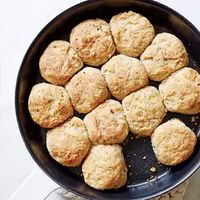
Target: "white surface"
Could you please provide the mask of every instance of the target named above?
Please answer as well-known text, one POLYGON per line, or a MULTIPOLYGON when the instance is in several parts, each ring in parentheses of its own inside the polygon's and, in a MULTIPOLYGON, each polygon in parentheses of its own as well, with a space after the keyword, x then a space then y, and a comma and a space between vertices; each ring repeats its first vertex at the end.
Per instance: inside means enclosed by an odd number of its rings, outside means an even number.
MULTIPOLYGON (((1 23, 0 27, 1 69, 1 79, 0 90, 1 94, 0 103, 0 108, 1 112, 0 117, 0 150, 1 154, 0 181, 1 191, 0 189, 1 200, 7 200, 9 197, 13 200, 38 200, 43 199, 52 188, 58 186, 52 181, 42 172, 38 168, 30 157, 22 141, 16 122, 14 107, 14 92, 16 79, 19 67, 23 57, 28 47, 39 31, 54 17, 71 6, 81 1, 79 0, 26 0, 2 0, 0 5, 1 23), (34 188, 34 194, 31 188, 34 188)), ((159 1, 178 11, 188 19, 200 30, 199 11, 200 4, 198 0, 164 0, 159 1)), ((190 195, 195 195, 194 188, 198 188, 200 184, 200 173, 198 173, 190 185, 186 200, 199 200, 199 198, 190 195)))
MULTIPOLYGON (((1 45, 1 100, 1 116, 0 146, 1 158, 0 183, 1 187, 0 198, 2 200, 7 200, 12 193, 13 193, 32 171, 34 168, 34 164, 23 143, 17 126, 14 107, 14 96, 15 84, 18 71, 20 65, 23 57, 29 45, 39 32, 50 20, 70 6, 79 2, 76 0, 71 1, 61 0, 57 1, 53 0, 1 0, 1 27, 0 31, 1 45)), ((40 187, 42 190, 52 183, 48 177, 49 183, 41 185, 39 179, 37 185, 35 185, 35 191, 38 191, 38 196, 41 192, 39 191, 40 187)))
POLYGON ((37 167, 35 167, 33 171, 30 174, 20 185, 10 197, 9 200, 42 200, 46 198, 49 193, 53 190, 58 187, 58 185, 49 179, 49 177, 42 171, 37 167))

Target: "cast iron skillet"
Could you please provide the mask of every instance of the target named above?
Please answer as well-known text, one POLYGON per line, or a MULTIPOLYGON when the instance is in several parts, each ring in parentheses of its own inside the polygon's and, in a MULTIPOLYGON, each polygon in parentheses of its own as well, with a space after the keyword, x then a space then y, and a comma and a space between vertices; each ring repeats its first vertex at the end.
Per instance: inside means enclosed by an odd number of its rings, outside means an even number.
MULTIPOLYGON (((88 186, 84 183, 80 168, 73 169, 61 166, 50 157, 45 145, 45 136, 46 130, 42 129, 32 121, 27 108, 28 97, 32 86, 39 82, 44 82, 39 73, 39 69, 38 65, 40 56, 49 43, 54 40, 61 39, 69 40, 69 34, 72 28, 80 22, 90 18, 101 18, 107 21, 115 14, 126 11, 133 10, 147 17, 153 24, 156 30, 156 33, 166 31, 174 34, 182 40, 190 56, 190 66, 200 71, 200 41, 200 33, 194 26, 181 15, 169 8, 159 3, 151 1, 115 0, 97 0, 93 1, 88 1, 77 5, 63 12, 49 23, 38 35, 34 40, 28 50, 22 62, 18 76, 16 87, 16 95, 15 99, 16 105, 16 113, 20 131, 27 148, 35 161, 47 175, 64 188, 89 199, 145 199, 154 197, 170 190, 188 178, 191 174, 195 172, 200 165, 200 141, 198 140, 194 153, 189 160, 178 166, 170 168, 163 166, 157 162, 154 155, 148 138, 138 139, 133 138, 131 133, 128 139, 122 145, 129 172, 128 181, 126 186, 118 190, 102 191, 98 191, 88 186), (156 166, 157 171, 153 173, 149 169, 156 166)), ((186 116, 179 114, 168 113, 164 121, 172 117, 176 117, 184 121, 188 126, 192 128, 199 138, 200 133, 198 118, 195 122, 191 122, 191 116, 186 116)), ((149 84, 157 86, 158 84, 152 82, 149 84)))

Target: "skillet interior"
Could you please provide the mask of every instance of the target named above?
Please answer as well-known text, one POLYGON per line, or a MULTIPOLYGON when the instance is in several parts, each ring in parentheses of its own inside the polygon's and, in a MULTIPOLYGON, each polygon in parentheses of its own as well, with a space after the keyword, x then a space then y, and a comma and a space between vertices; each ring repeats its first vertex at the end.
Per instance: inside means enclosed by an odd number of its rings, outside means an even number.
MULTIPOLYGON (((134 139, 130 133, 127 140, 122 144, 126 161, 129 171, 127 186, 118 190, 112 191, 98 191, 91 188, 84 183, 81 174, 80 168, 66 168, 56 163, 48 154, 45 144, 45 136, 46 130, 41 128, 32 121, 27 108, 28 97, 32 86, 39 82, 44 82, 39 73, 39 59, 42 53, 51 41, 58 39, 63 39, 68 40, 71 29, 80 22, 86 19, 95 18, 102 18, 109 22, 110 18, 115 14, 122 12, 131 10, 140 13, 148 18, 154 26, 157 33, 165 31, 172 33, 179 37, 183 42, 190 56, 190 66, 200 72, 200 41, 200 35, 197 29, 184 18, 172 10, 158 3, 150 1, 116 0, 100 0, 96 1, 89 1, 78 5, 62 13, 48 24, 39 34, 32 43, 25 56, 19 72, 16 88, 16 110, 17 118, 22 137, 30 153, 39 166, 43 169, 46 174, 63 187, 85 197, 92 199, 143 199, 152 197, 168 191, 183 181, 188 177, 197 169, 200 164, 200 142, 199 139, 195 151, 189 160, 178 166, 171 168, 165 167, 157 162, 154 155, 148 138, 134 139), (157 171, 154 173, 149 170, 152 167, 156 167, 157 171), (142 158, 146 155, 146 159, 142 158)), ((168 113, 164 121, 171 118, 176 117, 180 119, 187 125, 194 130, 198 137, 200 134, 200 128, 198 127, 200 116, 195 122, 191 122, 191 116, 187 116, 179 114, 168 113)), ((158 86, 157 83, 151 81, 150 85, 158 86)))

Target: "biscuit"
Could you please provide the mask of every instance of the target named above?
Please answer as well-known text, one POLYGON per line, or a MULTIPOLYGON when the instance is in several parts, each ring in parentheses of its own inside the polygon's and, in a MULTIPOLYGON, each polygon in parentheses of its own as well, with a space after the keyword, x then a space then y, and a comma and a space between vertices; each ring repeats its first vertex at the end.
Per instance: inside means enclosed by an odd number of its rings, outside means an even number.
POLYGON ((100 70, 94 68, 88 67, 84 68, 80 72, 73 76, 71 80, 67 83, 65 87, 69 94, 73 107, 74 105, 74 109, 80 113, 87 113, 94 109, 97 106, 104 101, 105 101, 108 96, 108 91, 106 87, 106 83, 102 75, 101 74, 100 70))
POLYGON ((176 112, 184 114, 196 114, 200 112, 200 75, 198 72, 191 68, 186 67, 179 70, 170 75, 167 79, 163 80, 161 84, 159 86, 159 90, 162 97, 164 101, 164 103, 167 109, 168 110, 172 112, 176 112))
POLYGON ((109 24, 105 21, 101 19, 90 19, 82 22, 72 29, 70 36, 70 43, 75 50, 76 50, 78 54, 82 59, 84 63, 93 66, 99 66, 106 62, 113 54, 115 51, 115 47, 110 30, 109 24))
POLYGON ((146 48, 154 38, 155 34, 154 28, 147 18, 137 13, 131 11, 127 12, 121 13, 112 17, 110 21, 111 31, 114 38, 114 41, 116 45, 117 51, 122 54, 133 57, 137 57, 141 55, 141 54, 146 48))
POLYGON ((149 47, 148 46, 144 52, 142 54, 140 58, 144 65, 147 71, 148 75, 150 79, 156 81, 160 81, 164 79, 170 75, 173 72, 185 66, 187 66, 189 61, 187 53, 185 48, 182 42, 175 36, 169 33, 161 33, 157 35, 156 36, 149 47))
POLYGON ((117 101, 110 99, 101 104, 97 107, 91 112, 85 116, 84 121, 85 124, 89 135, 90 141, 95 144, 111 144, 120 143, 124 141, 128 134, 128 127, 122 107, 122 105, 117 101))
POLYGON ((55 41, 51 42, 42 55, 39 62, 40 72, 43 78, 49 82, 56 85, 63 85, 78 71, 83 67, 83 63, 81 59, 75 51, 75 50, 71 48, 69 42, 58 40, 59 41, 55 41))
POLYGON ((159 125, 166 114, 166 110, 164 106, 158 90, 155 87, 149 86, 146 87, 141 89, 137 91, 132 93, 123 99, 122 103, 123 107, 130 130, 133 133, 138 137, 143 136, 150 136, 154 129, 159 125))
POLYGON ((144 66, 143 65, 138 59, 129 57, 124 55, 119 55, 112 57, 108 62, 104 64, 101 70, 104 77, 107 83, 107 85, 112 95, 119 100, 121 100, 126 96, 132 92, 148 84, 148 76, 144 66))
POLYGON ((82 168, 82 170, 85 182, 90 186, 94 188, 99 190, 110 189, 116 189, 121 187, 125 185, 127 178, 127 169, 122 152, 122 148, 118 145, 117 144, 113 145, 101 145, 93 146, 87 157, 83 163, 82 168))
POLYGON ((35 123, 39 125, 44 128, 51 128, 61 123, 70 117, 73 116, 73 108, 70 101, 69 97, 66 91, 63 87, 59 86, 57 86, 45 83, 42 83, 38 84, 33 87, 29 96, 28 103, 28 108, 31 116, 35 123))
POLYGON ((194 150, 197 140, 197 139, 193 131, 184 124, 184 123, 177 119, 172 119, 157 127, 151 137, 152 146, 155 154, 157 158, 161 163, 165 165, 174 166, 186 160, 190 157, 194 150))
POLYGON ((80 165, 83 159, 86 155, 89 150, 90 146, 90 142, 87 133, 86 129, 82 120, 76 117, 73 117, 61 125, 55 128, 48 131, 46 139, 46 145, 49 152, 52 158, 56 160, 59 163, 65 166, 71 167, 75 167, 80 165))
POLYGON ((185 181, 177 187, 167 193, 164 194, 158 197, 151 199, 152 200, 183 200, 184 194, 185 194, 188 183, 188 180, 185 181))

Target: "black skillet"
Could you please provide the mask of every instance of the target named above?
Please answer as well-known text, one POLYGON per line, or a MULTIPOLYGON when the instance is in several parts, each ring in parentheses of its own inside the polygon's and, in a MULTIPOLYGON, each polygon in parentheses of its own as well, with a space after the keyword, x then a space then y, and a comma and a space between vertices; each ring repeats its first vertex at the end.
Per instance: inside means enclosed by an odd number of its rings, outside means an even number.
MULTIPOLYGON (((188 178, 191 174, 195 172, 200 165, 200 141, 198 141, 194 152, 190 159, 178 166, 170 168, 162 165, 158 163, 154 155, 148 138, 144 139, 134 139, 130 133, 127 140, 122 144, 127 165, 129 170, 127 185, 119 190, 102 191, 98 191, 88 186, 84 183, 80 168, 73 169, 61 166, 50 157, 45 145, 45 136, 46 130, 42 129, 32 121, 27 108, 28 97, 32 86, 39 82, 44 82, 39 73, 38 63, 41 55, 44 50, 51 41, 59 39, 69 40, 69 34, 72 28, 80 22, 87 19, 94 18, 102 18, 109 22, 110 18, 115 14, 126 11, 132 10, 145 16, 151 21, 155 28, 157 33, 165 31, 172 33, 179 37, 183 42, 186 47, 190 57, 190 66, 200 72, 200 33, 191 23, 178 13, 167 7, 159 3, 151 1, 115 0, 95 0, 85 2, 77 5, 63 12, 49 23, 37 36, 29 48, 22 62, 18 76, 16 87, 16 94, 15 98, 17 119, 22 137, 27 148, 35 161, 47 175, 64 188, 89 199, 121 199, 146 199, 154 197, 168 191, 181 183, 188 178), (157 172, 151 172, 150 168, 155 167, 157 172)), ((200 128, 198 127, 200 116, 195 122, 191 122, 191 116, 168 113, 164 121, 172 117, 176 117, 184 121, 186 125, 193 129, 196 134, 200 139, 200 128)), ((155 83, 151 82, 150 85, 158 85, 155 83)))

